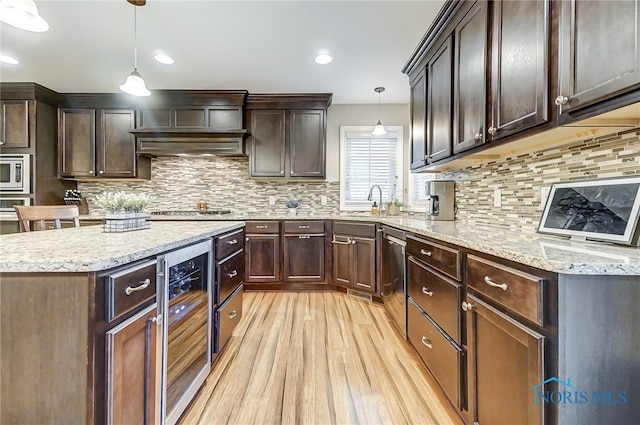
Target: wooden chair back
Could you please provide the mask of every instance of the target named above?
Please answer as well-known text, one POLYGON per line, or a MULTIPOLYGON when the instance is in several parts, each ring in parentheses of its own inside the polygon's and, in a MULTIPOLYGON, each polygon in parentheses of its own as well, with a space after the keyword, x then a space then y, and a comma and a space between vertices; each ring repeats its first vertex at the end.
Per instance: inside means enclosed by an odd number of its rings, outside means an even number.
POLYGON ((53 228, 59 229, 62 227, 61 220, 69 221, 73 221, 75 227, 80 227, 79 218, 79 208, 75 205, 53 205, 51 206, 14 206, 20 225, 21 232, 29 232, 31 229, 30 223, 34 222, 34 230, 45 230, 53 228))

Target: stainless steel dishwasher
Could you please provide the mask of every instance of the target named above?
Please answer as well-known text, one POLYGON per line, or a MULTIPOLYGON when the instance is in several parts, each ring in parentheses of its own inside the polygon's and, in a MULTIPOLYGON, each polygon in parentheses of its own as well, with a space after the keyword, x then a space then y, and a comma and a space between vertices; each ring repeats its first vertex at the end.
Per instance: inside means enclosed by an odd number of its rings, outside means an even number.
POLYGON ((405 271, 405 253, 406 239, 405 232, 389 227, 383 226, 382 261, 382 294, 384 307, 390 317, 404 338, 406 339, 407 330, 406 327, 406 303, 407 297, 405 271))

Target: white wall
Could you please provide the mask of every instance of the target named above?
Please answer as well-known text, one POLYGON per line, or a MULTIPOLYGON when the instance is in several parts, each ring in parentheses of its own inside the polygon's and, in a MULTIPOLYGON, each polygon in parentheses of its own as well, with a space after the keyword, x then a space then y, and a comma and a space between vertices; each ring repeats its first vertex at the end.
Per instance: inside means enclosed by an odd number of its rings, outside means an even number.
MULTIPOLYGON (((327 158, 326 179, 330 181, 339 181, 339 139, 340 135, 339 126, 365 126, 370 125, 372 130, 378 119, 378 105, 364 104, 336 104, 330 106, 328 110, 327 125, 327 158)), ((379 118, 384 125, 404 126, 405 164, 409 164, 409 148, 410 129, 409 122, 409 104, 381 104, 379 118)), ((408 175, 408 169, 405 178, 405 182, 408 175)))

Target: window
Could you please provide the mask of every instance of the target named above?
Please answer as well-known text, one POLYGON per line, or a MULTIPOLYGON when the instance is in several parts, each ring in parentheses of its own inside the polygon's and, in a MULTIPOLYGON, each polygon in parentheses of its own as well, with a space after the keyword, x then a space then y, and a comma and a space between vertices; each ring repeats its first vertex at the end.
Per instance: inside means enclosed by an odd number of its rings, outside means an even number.
POLYGON ((409 205, 411 209, 420 209, 426 205, 426 182, 435 179, 433 175, 429 173, 411 173, 409 179, 409 205))
MULTIPOLYGON (((372 202, 367 199, 370 188, 375 184, 379 185, 382 191, 383 202, 387 202, 396 198, 403 200, 403 126, 385 126, 388 132, 383 136, 375 136, 371 134, 371 126, 340 126, 340 186, 340 207, 344 210, 367 210, 371 208, 372 202)), ((378 201, 379 197, 378 191, 374 189, 373 200, 378 201)))

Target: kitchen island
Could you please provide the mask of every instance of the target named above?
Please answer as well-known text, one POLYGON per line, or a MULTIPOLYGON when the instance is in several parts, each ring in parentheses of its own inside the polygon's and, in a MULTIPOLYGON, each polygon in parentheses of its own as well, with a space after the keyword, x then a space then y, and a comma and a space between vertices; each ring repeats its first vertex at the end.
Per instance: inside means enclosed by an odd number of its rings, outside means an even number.
POLYGON ((0 239, 4 249, 0 255, 0 384, 0 423, 29 423, 100 424, 108 422, 120 423, 118 417, 138 418, 131 411, 117 410, 131 400, 153 424, 159 421, 161 393, 159 387, 162 357, 162 312, 157 306, 164 300, 156 292, 156 281, 162 278, 163 269, 156 265, 156 257, 204 241, 210 243, 218 235, 236 231, 245 225, 242 221, 187 223, 151 223, 148 229, 118 233, 104 233, 101 226, 95 226, 4 235, 0 239))

